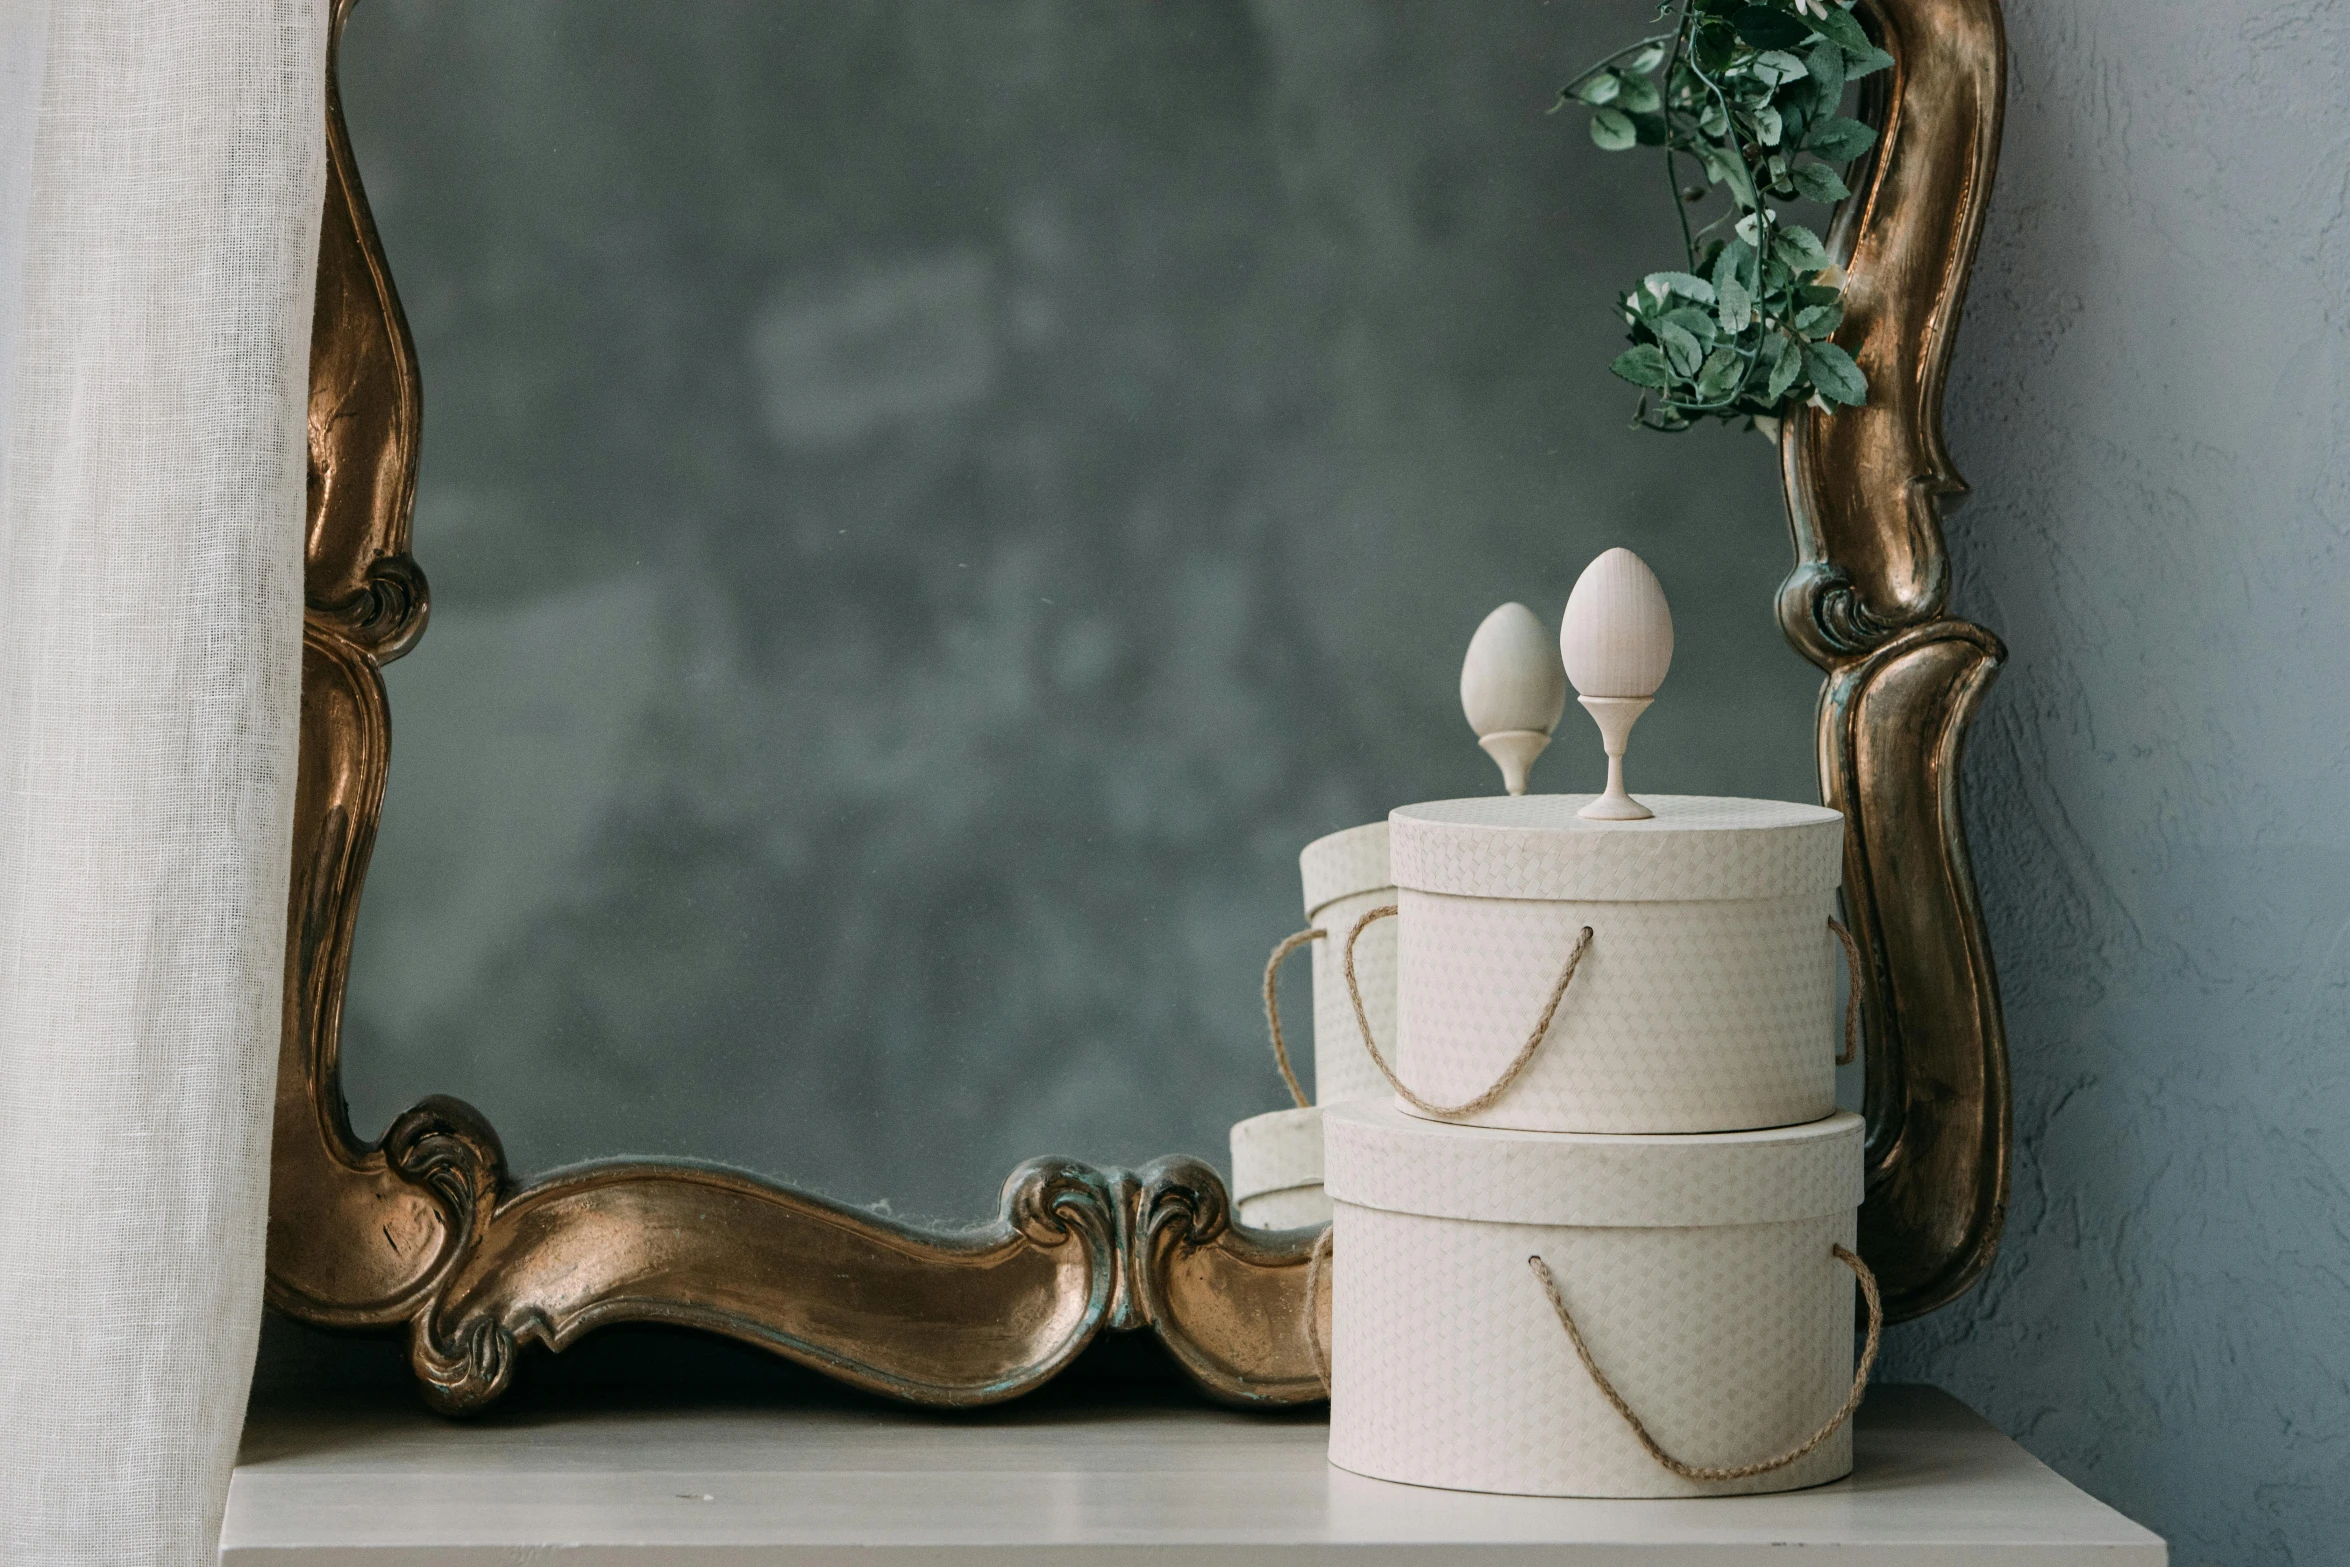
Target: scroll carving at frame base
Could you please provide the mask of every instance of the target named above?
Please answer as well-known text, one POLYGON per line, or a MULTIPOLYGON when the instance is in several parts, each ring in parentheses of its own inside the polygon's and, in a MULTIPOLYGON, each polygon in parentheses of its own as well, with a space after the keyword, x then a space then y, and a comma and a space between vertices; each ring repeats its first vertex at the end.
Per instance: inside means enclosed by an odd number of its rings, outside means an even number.
POLYGON ((475 1408, 504 1391, 518 1345, 535 1341, 557 1351, 603 1322, 655 1322, 708 1330, 755 1344, 869 1391, 933 1406, 991 1403, 1039 1384, 1067 1365, 1107 1320, 1118 1273, 1120 1179, 1066 1160, 1035 1160, 1011 1177, 996 1224, 961 1236, 929 1235, 731 1171, 683 1164, 604 1164, 558 1174, 512 1195, 412 1329, 412 1363, 432 1402, 452 1412, 475 1408))
MULTIPOLYGON (((1321 1231, 1256 1232, 1235 1224, 1222 1180, 1199 1160, 1172 1157, 1132 1173, 1040 1158, 1012 1174, 995 1224, 963 1235, 917 1231, 731 1170, 678 1161, 586 1165, 517 1186, 487 1120, 459 1100, 427 1098, 369 1145, 350 1129, 339 1083, 339 1027, 360 891, 382 804, 391 730, 380 666, 415 647, 428 621, 428 585, 408 552, 421 412, 415 354, 354 169, 329 53, 327 190, 311 368, 307 610, 300 773, 271 1196, 268 1297, 279 1310, 328 1327, 409 1330, 413 1368, 437 1408, 476 1410, 506 1389, 522 1346, 560 1349, 608 1322, 658 1322, 722 1333, 880 1394, 933 1406, 977 1405, 1014 1396, 1054 1376, 1102 1330, 1150 1330, 1204 1391, 1237 1404, 1292 1405, 1325 1397, 1309 1314, 1326 1314, 1328 1271, 1312 1264, 1321 1231)), ((1833 236, 1848 271, 1845 342, 1877 389, 1867 407, 1788 419, 1781 454, 1798 566, 1779 597, 1786 633, 1825 673, 1817 734, 1824 795, 1847 814, 1846 920, 1861 943, 1872 1143, 1861 1244, 1895 1318, 1932 1309, 1968 1289, 1995 1250, 2006 1193, 2009 1117, 2004 1035, 1960 821, 1957 771, 1966 727, 2003 655, 1990 633, 1949 617, 1940 507, 1964 490, 1941 447, 1939 398, 1997 151, 2005 50, 1996 0, 1864 0, 1860 14, 1897 62, 1866 108, 1882 135, 1833 236)), ((336 0, 335 46, 351 1, 336 0)))

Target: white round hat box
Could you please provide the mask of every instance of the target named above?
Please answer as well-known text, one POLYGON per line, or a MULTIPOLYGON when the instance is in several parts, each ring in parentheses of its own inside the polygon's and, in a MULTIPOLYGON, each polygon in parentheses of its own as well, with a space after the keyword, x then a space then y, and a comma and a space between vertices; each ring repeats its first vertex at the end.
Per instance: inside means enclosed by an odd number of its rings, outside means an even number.
POLYGON ((1850 1421, 1836 1419, 1854 1392, 1855 1271, 1835 1250, 1852 1247, 1863 1182, 1863 1121, 1847 1112, 1804 1126, 1719 1136, 1526 1133, 1432 1122, 1371 1101, 1325 1111, 1326 1181, 1333 1202, 1330 1462, 1358 1474, 1428 1486, 1529 1495, 1639 1498, 1745 1494, 1801 1488, 1838 1479, 1851 1469, 1850 1421), (1700 1473, 1691 1479, 1653 1457, 1582 1361, 1529 1258, 1541 1258, 1596 1367, 1665 1456, 1700 1473), (1834 1421, 1833 1430, 1790 1464, 1711 1478, 1704 1470, 1749 1470, 1797 1449, 1834 1421))
POLYGON ((1324 1158, 1322 1112, 1318 1105, 1260 1114, 1234 1124, 1229 1132, 1232 1167, 1231 1197, 1240 1222, 1257 1229, 1286 1229, 1327 1224, 1332 1212, 1323 1187, 1324 1158))
MULTIPOLYGON (((1395 891, 1388 871, 1388 823, 1381 821, 1334 833, 1308 844, 1299 859, 1308 927, 1325 932, 1313 945, 1313 1082, 1316 1104, 1250 1117, 1231 1127, 1232 1197, 1241 1222, 1260 1229, 1298 1228, 1328 1223, 1331 1210, 1322 1190, 1322 1128, 1319 1106, 1386 1093, 1387 1086, 1363 1045, 1336 949, 1365 911, 1394 903, 1395 891)), ((1392 921, 1366 929, 1355 953, 1365 1012, 1375 1029, 1393 1031, 1396 935, 1392 921)))
POLYGON ((1501 1080, 1530 1039, 1585 927, 1593 935, 1540 1045, 1508 1088, 1489 1105, 1451 1117, 1472 1124, 1528 1130, 1610 1133, 1721 1132, 1814 1122, 1835 1109, 1834 900, 1843 854, 1843 816, 1821 806, 1748 799, 1644 795, 1651 820, 1589 821, 1576 814, 1590 795, 1522 795, 1408 805, 1391 813, 1390 851, 1397 903, 1396 1031, 1377 1040, 1425 1111, 1472 1102, 1501 1080))
MULTIPOLYGON (((1368 910, 1395 903, 1396 891, 1389 869, 1390 824, 1384 820, 1331 834, 1308 844, 1299 857, 1307 923, 1327 933, 1313 944, 1314 1052, 1313 1094, 1317 1105, 1331 1105, 1388 1093, 1387 1085, 1364 1047, 1345 981, 1341 948, 1353 926, 1368 910)), ((1383 1046, 1395 1029, 1397 929, 1392 919, 1366 928, 1356 946, 1356 964, 1365 1013, 1383 1046)))

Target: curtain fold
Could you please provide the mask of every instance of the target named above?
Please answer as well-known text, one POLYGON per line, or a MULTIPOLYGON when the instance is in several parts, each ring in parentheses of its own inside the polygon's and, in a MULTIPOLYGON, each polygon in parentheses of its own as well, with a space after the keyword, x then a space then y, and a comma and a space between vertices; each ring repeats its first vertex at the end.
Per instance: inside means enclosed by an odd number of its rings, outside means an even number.
POLYGON ((0 0, 0 1414, 0 1562, 50 1564, 211 1562, 251 1371, 261 1303, 271 1097, 279 1024, 299 695, 307 357, 323 184, 324 0, 0 0))

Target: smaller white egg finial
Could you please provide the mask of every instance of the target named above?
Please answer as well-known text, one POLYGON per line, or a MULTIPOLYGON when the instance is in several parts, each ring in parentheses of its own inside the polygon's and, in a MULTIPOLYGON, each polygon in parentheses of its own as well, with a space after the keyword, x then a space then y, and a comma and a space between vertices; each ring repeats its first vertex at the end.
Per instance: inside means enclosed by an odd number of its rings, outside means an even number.
POLYGON ((1620 547, 1606 550, 1583 571, 1569 597, 1559 636, 1564 669, 1600 729, 1608 761, 1607 790, 1577 813, 1588 820, 1641 820, 1654 814, 1625 792, 1623 760, 1633 725, 1649 707, 1670 666, 1674 639, 1669 608, 1657 577, 1636 554, 1620 547))
POLYGON ((1499 765, 1508 794, 1524 794, 1531 763, 1549 743, 1565 704, 1566 674, 1539 619, 1524 605, 1512 602, 1498 607, 1485 618, 1470 642, 1460 676, 1463 713, 1479 737, 1479 743, 1499 765))

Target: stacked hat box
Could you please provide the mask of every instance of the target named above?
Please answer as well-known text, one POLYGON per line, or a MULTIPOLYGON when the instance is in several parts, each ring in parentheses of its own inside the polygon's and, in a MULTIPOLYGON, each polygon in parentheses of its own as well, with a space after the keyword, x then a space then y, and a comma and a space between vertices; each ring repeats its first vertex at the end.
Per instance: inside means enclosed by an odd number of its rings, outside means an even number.
POLYGON ((1390 816, 1389 855, 1397 893, 1395 1033, 1375 1039, 1410 1094, 1325 1108, 1325 1186, 1332 1206, 1331 1461, 1363 1475, 1466 1490, 1618 1497, 1736 1494, 1814 1486, 1849 1471, 1857 1258, 1849 1258, 1863 1185, 1863 1122, 1836 1109, 1832 902, 1841 867, 1842 816, 1814 805, 1648 795, 1649 820, 1587 820, 1593 796, 1527 796, 1405 806, 1390 816), (1480 1098, 1519 1058, 1554 991, 1552 1022, 1507 1089, 1472 1111, 1442 1111, 1480 1098), (1563 993, 1555 990, 1585 928, 1592 936, 1563 993))
POLYGON ((1399 1073, 1421 1097, 1444 1104, 1470 1099, 1501 1075, 1524 1042, 1582 928, 1595 936, 1552 1025, 1560 1048, 1543 1048, 1483 1122, 1525 1130, 1633 1133, 1742 1130, 1816 1120, 1835 1109, 1833 908, 1843 852, 1842 815, 1822 807, 1758 800, 1649 795, 1650 820, 1597 821, 1576 814, 1590 796, 1487 797, 1403 807, 1390 820, 1400 914, 1396 974, 1399 1073))
MULTIPOLYGON (((1387 1094, 1387 1085, 1365 1049, 1344 978, 1341 947, 1358 920, 1372 909, 1393 904, 1397 895, 1389 867, 1390 823, 1381 821, 1334 833, 1310 843, 1299 856, 1307 925, 1325 933, 1312 944, 1314 1104, 1252 1117, 1231 1128, 1232 1194, 1240 1221, 1257 1228, 1279 1229, 1324 1224, 1332 1215, 1323 1187, 1324 1137, 1321 1107, 1387 1094)), ((1355 960, 1365 1013, 1379 1037, 1392 1037, 1395 1024, 1397 929, 1392 920, 1368 927, 1355 945, 1355 960)))
POLYGON ((1358 1473, 1434 1486, 1542 1495, 1661 1497, 1776 1491, 1833 1481, 1852 1467, 1848 1424, 1791 1466, 1735 1479, 1685 1479, 1652 1459, 1581 1363, 1527 1259, 1538 1255, 1551 1271, 1595 1362, 1664 1450, 1693 1467, 1739 1467, 1799 1445, 1837 1409, 1853 1379, 1853 1277, 1832 1249, 1852 1246, 1862 1182, 1863 1121, 1849 1112, 1797 1127, 1719 1136, 1531 1133, 1432 1123, 1371 1101, 1328 1110, 1328 1186, 1334 1201, 1331 1462, 1358 1473))
POLYGON ((1332 1210, 1324 1189, 1324 1123, 1322 1106, 1310 1105, 1255 1116, 1234 1124, 1229 1133, 1232 1174, 1231 1191, 1236 1215, 1243 1224, 1260 1229, 1304 1228, 1329 1222, 1332 1210))

